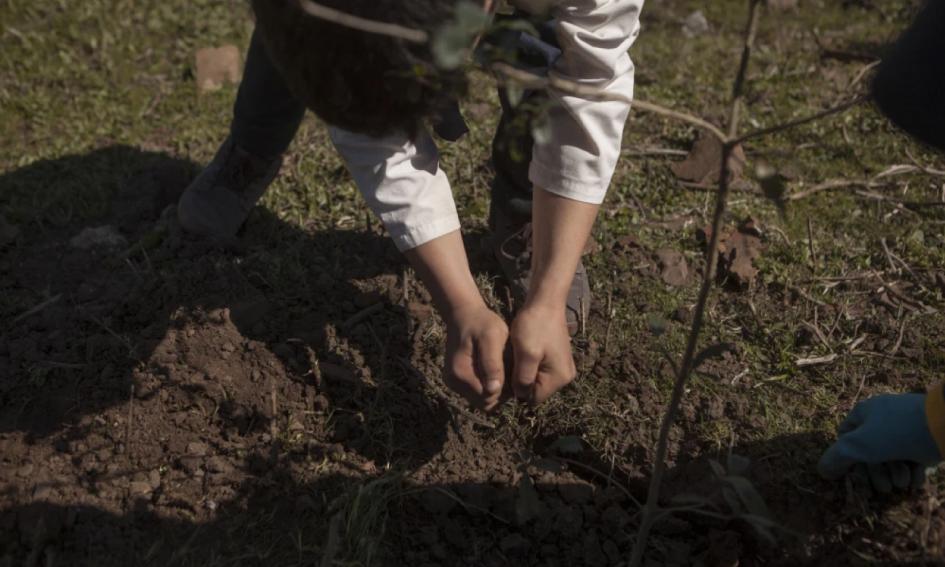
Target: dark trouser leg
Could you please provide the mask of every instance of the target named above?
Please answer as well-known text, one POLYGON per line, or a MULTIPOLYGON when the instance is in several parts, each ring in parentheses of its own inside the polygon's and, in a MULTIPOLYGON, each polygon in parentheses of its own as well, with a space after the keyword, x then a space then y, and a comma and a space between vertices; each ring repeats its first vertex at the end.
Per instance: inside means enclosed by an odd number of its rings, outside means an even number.
MULTIPOLYGON (((527 221, 531 219, 532 187, 528 174, 532 154, 533 140, 532 131, 538 121, 543 119, 547 96, 543 91, 526 91, 518 104, 513 106, 508 99, 505 88, 500 88, 499 94, 503 112, 493 142, 492 157, 495 176, 492 186, 492 208, 502 210, 506 216, 519 221, 527 221)), ((540 38, 522 37, 511 45, 515 53, 516 65, 544 75, 560 54, 554 32, 555 22, 546 22, 539 25, 540 38)))
POLYGON ((531 219, 532 201, 532 186, 528 175, 534 141, 531 132, 535 119, 546 99, 544 93, 527 93, 518 105, 513 108, 503 91, 500 95, 503 111, 493 142, 492 157, 494 172, 491 195, 491 207, 502 211, 508 217, 523 223, 531 219))
POLYGON ((924 142, 945 151, 945 3, 940 0, 931 0, 885 58, 873 84, 874 96, 881 110, 902 129, 924 142))
POLYGON ((258 35, 254 32, 247 58, 243 77, 236 100, 231 127, 231 135, 237 146, 257 157, 269 159, 274 158, 285 152, 295 135, 304 116, 305 108, 290 92, 278 71, 271 62, 258 35))

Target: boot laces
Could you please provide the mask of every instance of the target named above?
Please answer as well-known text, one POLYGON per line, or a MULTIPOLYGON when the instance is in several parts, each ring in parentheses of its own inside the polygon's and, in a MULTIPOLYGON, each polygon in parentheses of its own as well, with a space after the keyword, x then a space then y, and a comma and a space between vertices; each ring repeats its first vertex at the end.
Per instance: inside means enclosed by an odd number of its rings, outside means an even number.
POLYGON ((500 244, 499 251, 505 259, 514 263, 519 270, 524 271, 530 268, 532 249, 532 223, 525 223, 522 227, 511 234, 500 244))

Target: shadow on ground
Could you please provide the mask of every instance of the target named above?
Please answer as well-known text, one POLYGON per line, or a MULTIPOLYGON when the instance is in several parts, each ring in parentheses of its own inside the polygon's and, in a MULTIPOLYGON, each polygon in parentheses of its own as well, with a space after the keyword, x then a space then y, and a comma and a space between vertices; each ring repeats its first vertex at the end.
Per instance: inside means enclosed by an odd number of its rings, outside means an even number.
MULTIPOLYGON (((16 241, 0 250, 0 376, 0 565, 618 565, 629 556, 638 519, 634 502, 646 488, 582 446, 565 457, 547 442, 512 442, 460 412, 434 380, 440 341, 426 295, 415 287, 403 293, 402 259, 386 238, 372 230, 301 230, 257 209, 238 242, 218 244, 187 240, 164 213, 197 170, 193 163, 124 146, 33 164, 0 177, 0 208, 25 227, 16 241), (117 245, 83 250, 68 244, 84 227, 110 225, 120 237, 117 245)), ((827 442, 806 434, 735 448, 753 460, 750 477, 791 529, 805 529, 804 544, 764 545, 745 521, 681 513, 658 525, 649 550, 653 561, 663 565, 858 564, 863 560, 829 533, 830 520, 860 513, 862 504, 813 476, 811 459, 827 442)), ((696 493, 720 515, 731 516, 706 458, 672 469, 666 493, 696 493)), ((647 449, 630 444, 629 455, 646 456, 647 449)))

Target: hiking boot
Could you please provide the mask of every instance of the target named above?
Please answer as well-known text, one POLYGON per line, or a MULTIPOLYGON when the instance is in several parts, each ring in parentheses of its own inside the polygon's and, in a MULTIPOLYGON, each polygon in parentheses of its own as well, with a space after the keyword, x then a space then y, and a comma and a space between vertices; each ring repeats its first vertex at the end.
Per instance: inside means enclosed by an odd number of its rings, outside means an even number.
POLYGON ((201 236, 227 238, 235 236, 253 208, 277 174, 282 164, 282 157, 268 160, 256 157, 243 150, 228 137, 212 161, 188 187, 180 199, 177 209, 178 219, 184 230, 201 236))
MULTIPOLYGON (((519 222, 494 208, 490 215, 490 226, 492 231, 491 248, 510 286, 513 304, 511 308, 513 312, 523 305, 529 288, 531 271, 532 241, 532 222, 519 222)), ((566 318, 569 334, 573 337, 580 329, 582 322, 586 322, 592 298, 586 269, 580 260, 568 293, 566 308, 566 318)))

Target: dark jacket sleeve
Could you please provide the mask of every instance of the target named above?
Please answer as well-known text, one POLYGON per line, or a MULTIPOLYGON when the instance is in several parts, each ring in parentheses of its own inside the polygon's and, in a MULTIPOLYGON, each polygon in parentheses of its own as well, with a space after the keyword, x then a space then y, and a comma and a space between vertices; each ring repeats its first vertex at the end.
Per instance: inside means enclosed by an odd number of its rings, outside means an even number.
POLYGON ((881 111, 903 130, 927 144, 945 151, 945 0, 929 0, 916 19, 884 57, 872 86, 874 97, 881 111))

